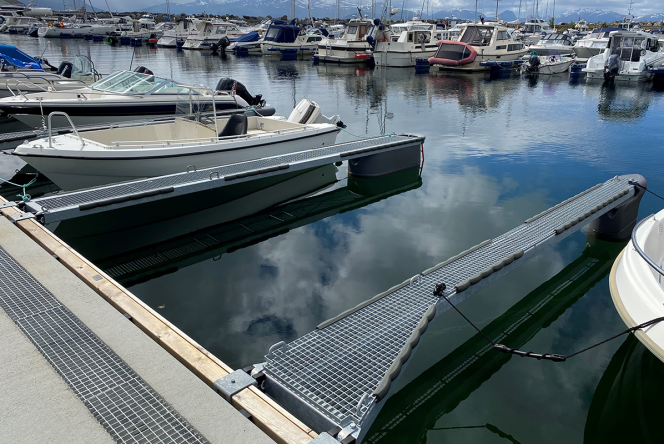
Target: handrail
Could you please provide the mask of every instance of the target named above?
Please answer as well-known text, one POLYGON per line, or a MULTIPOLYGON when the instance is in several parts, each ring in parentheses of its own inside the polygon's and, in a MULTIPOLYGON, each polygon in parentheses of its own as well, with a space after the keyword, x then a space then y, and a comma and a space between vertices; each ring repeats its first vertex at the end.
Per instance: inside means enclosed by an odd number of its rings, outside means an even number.
POLYGON ((636 240, 636 233, 643 223, 656 215, 652 214, 645 218, 638 223, 636 225, 632 232, 631 239, 637 253, 653 268, 661 275, 664 276, 664 270, 656 264, 653 260, 648 257, 638 244, 636 240))
POLYGON ((115 141, 111 143, 113 147, 128 146, 147 145, 151 144, 158 145, 164 145, 167 141, 170 145, 177 144, 183 144, 189 142, 208 141, 212 142, 226 140, 247 139, 261 136, 265 134, 276 134, 280 135, 284 133, 298 132, 305 131, 312 128, 306 127, 289 128, 278 130, 271 130, 269 131, 265 130, 260 133, 250 134, 246 134, 239 136, 232 135, 230 136, 203 137, 194 139, 187 139, 161 140, 129 141, 115 141))
POLYGON ((77 130, 70 117, 67 113, 60 111, 52 111, 48 116, 48 134, 49 148, 52 149, 52 127, 51 123, 53 115, 58 115, 66 117, 70 124, 76 136, 78 137, 82 144, 82 149, 85 145, 84 139, 80 135, 77 130))

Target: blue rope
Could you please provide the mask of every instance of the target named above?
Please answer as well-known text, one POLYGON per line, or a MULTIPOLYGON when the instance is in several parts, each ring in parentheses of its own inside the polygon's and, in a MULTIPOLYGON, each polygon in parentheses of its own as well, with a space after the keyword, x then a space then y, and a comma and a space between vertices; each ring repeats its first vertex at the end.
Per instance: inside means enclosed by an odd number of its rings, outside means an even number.
POLYGON ((30 195, 26 194, 26 188, 36 182, 37 178, 37 176, 30 181, 26 184, 22 185, 16 184, 10 181, 0 178, 0 182, 1 181, 10 185, 22 188, 22 194, 17 194, 16 196, 21 198, 23 202, 27 202, 31 199, 30 195))

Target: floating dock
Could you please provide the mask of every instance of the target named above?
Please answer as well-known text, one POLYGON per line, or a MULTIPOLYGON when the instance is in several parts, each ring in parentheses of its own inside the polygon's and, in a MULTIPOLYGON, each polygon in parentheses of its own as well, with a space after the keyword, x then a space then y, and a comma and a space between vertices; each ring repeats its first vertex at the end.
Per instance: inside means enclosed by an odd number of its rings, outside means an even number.
MULTIPOLYGON (((590 223, 606 228, 608 222, 600 218, 623 204, 633 212, 633 205, 624 204, 634 198, 637 203, 644 192, 636 189, 629 177, 617 177, 595 186, 527 220, 523 224, 496 238, 488 240, 407 280, 355 307, 321 324, 312 332, 288 344, 282 342, 270 347, 266 362, 255 369, 265 376, 265 392, 318 432, 327 432, 343 443, 360 442, 378 414, 417 347, 430 322, 452 307, 449 302, 435 293, 438 287, 451 303, 456 305, 543 251, 590 223)), ((611 216, 610 220, 625 219, 611 216)))
POLYGON ((414 148, 419 162, 419 152, 425 137, 413 135, 392 135, 339 144, 321 148, 234 164, 197 170, 192 166, 188 172, 148 179, 131 181, 34 199, 25 203, 25 208, 32 216, 26 214, 20 217, 37 217, 39 221, 46 224, 112 210, 215 189, 230 185, 317 167, 347 160, 363 159, 414 148))

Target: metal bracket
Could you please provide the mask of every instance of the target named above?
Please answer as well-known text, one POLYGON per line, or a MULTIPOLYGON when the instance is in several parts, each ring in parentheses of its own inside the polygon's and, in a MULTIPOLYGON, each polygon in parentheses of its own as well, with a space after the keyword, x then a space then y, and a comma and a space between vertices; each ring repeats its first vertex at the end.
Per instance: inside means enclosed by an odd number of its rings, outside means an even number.
POLYGON ((0 209, 8 208, 13 207, 15 207, 19 205, 17 204, 19 203, 11 201, 13 202, 9 202, 1 204, 0 205, 0 209))
POLYGON ((242 370, 237 370, 215 381, 213 387, 216 392, 224 396, 227 401, 230 402, 233 395, 246 388, 252 385, 257 385, 257 381, 242 370))
POLYGON ((35 214, 27 212, 17 215, 11 216, 10 218, 11 222, 15 224, 19 221, 29 219, 36 219, 36 218, 35 214))
POLYGON ((310 444, 338 444, 340 443, 336 439, 326 432, 323 432, 310 442, 310 444))

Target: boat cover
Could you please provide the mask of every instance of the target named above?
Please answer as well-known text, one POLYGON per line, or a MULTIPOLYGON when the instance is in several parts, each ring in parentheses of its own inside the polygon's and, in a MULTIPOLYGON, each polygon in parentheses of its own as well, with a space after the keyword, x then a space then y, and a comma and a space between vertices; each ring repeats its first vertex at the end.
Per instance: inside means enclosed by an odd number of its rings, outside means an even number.
POLYGON ((231 40, 231 42, 251 42, 258 41, 260 38, 259 32, 253 31, 241 37, 231 40))
POLYGON ((473 62, 476 58, 477 52, 472 46, 462 42, 446 40, 436 42, 439 47, 435 55, 428 59, 430 65, 457 66, 465 65, 473 62))
POLYGON ((271 24, 268 29, 265 36, 264 41, 271 41, 277 43, 291 43, 295 41, 301 30, 298 26, 290 25, 277 25, 271 24))
POLYGON ((31 69, 42 70, 41 64, 37 60, 20 50, 16 46, 10 45, 0 44, 0 62, 6 65, 11 65, 20 68, 29 68, 31 69))

